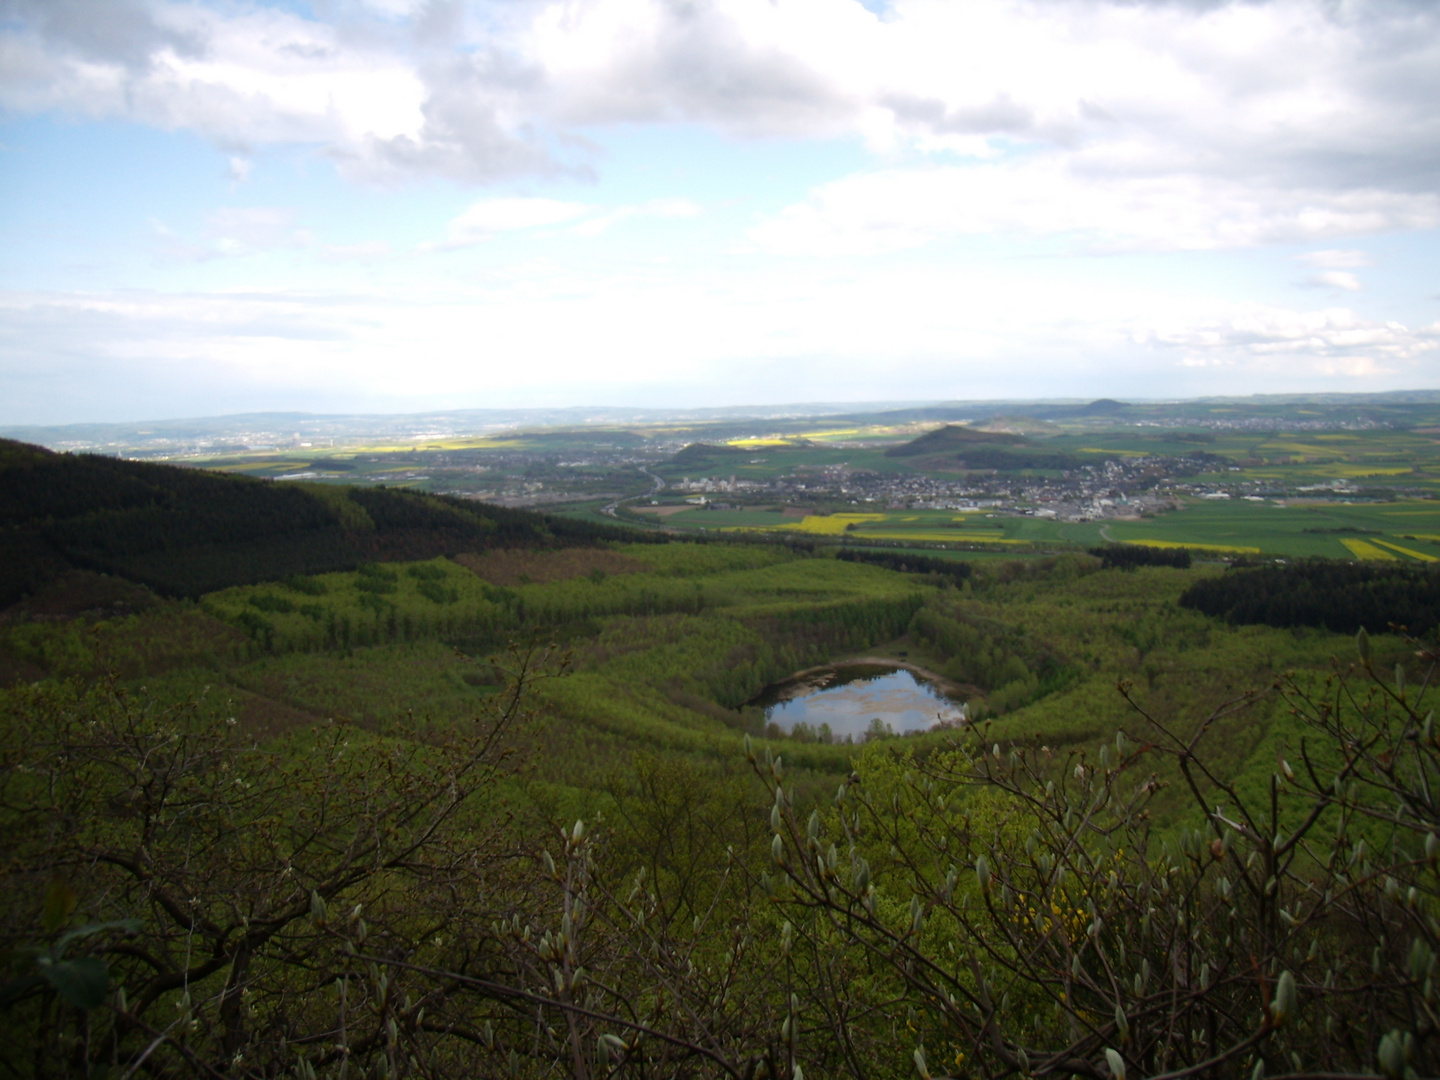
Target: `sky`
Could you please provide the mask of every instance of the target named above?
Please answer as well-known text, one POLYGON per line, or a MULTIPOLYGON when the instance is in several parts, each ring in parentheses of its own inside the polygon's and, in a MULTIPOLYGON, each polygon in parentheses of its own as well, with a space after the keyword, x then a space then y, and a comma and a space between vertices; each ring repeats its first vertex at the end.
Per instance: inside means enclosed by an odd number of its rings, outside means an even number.
POLYGON ((151 0, 0 0, 0 425, 130 421, 262 411, 371 412, 596 405, 685 407, 812 402, 1382 391, 1440 386, 1440 3, 1330 0, 289 0, 272 3, 151 0))

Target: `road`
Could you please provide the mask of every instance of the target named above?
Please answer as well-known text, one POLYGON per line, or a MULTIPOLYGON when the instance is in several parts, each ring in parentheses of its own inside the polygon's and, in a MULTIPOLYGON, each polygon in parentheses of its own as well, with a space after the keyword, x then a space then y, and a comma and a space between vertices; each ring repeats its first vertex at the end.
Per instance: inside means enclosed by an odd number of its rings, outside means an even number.
POLYGON ((663 491, 666 485, 663 479, 650 471, 647 467, 640 466, 638 470, 651 479, 654 485, 651 491, 643 494, 613 501, 600 509, 600 513, 615 517, 617 508, 623 503, 635 501, 643 498, 652 497, 663 491))

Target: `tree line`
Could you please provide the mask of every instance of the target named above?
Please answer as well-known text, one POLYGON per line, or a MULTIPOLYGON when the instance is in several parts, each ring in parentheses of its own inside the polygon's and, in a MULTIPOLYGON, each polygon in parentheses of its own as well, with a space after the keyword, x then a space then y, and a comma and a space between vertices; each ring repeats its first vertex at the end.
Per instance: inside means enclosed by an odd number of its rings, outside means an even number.
POLYGON ((1192 564, 1192 553, 1186 548, 1162 548, 1136 544, 1113 543, 1089 549, 1091 554, 1101 559, 1103 569, 1132 569, 1142 566, 1162 566, 1188 570, 1192 564))
POLYGON ((1312 559, 1284 565, 1234 566, 1223 575, 1198 581, 1182 594, 1179 604, 1234 624, 1263 624, 1278 627, 1315 626, 1350 635, 1362 628, 1373 633, 1385 632, 1393 623, 1415 634, 1427 633, 1440 624, 1440 571, 1401 564, 1371 564, 1312 559))
POLYGON ((902 550, 874 551, 846 547, 836 551, 835 558, 843 561, 862 562, 901 572, 934 575, 948 578, 957 583, 969 579, 974 570, 967 561, 921 555, 902 550))

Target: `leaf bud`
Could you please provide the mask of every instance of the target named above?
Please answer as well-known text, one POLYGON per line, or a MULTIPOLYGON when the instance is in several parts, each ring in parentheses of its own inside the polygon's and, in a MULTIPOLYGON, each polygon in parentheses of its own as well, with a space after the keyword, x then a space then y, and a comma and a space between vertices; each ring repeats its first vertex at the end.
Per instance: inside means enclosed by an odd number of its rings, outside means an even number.
POLYGON ((1294 976, 1288 969, 1281 973, 1277 983, 1275 997, 1271 1005, 1271 1018, 1277 1027, 1282 1026, 1295 1015, 1298 1001, 1298 993, 1294 976))
POLYGON ((1126 1066, 1123 1058, 1116 1050, 1107 1047, 1104 1052, 1111 1076, 1116 1080, 1126 1080, 1126 1066))
POLYGON ((784 858, 784 846, 782 837, 778 834, 773 837, 771 848, 772 858, 777 864, 783 862, 784 858))
POLYGON ((542 862, 545 870, 548 875, 553 878, 557 876, 556 866, 553 858, 548 849, 542 850, 542 862))
POLYGON ((1377 1063, 1382 1074, 1392 1080, 1402 1080, 1406 1073, 1407 1059, 1405 1039, 1399 1030, 1392 1030, 1381 1039, 1377 1052, 1377 1063))
POLYGON ((987 857, 982 854, 976 859, 975 866, 976 877, 982 891, 988 892, 990 886, 991 872, 987 857))
POLYGON ((317 890, 312 890, 310 897, 310 916, 316 923, 324 925, 327 918, 327 904, 317 890))
POLYGON ((1357 651, 1362 664, 1368 668, 1370 664, 1371 654, 1369 638, 1366 630, 1362 627, 1358 632, 1356 638, 1357 651))
POLYGON ((617 1035, 611 1033, 607 1033, 601 1036, 601 1040, 605 1047, 612 1055, 617 1057, 621 1056, 627 1052, 629 1048, 624 1039, 617 1035))
POLYGON ((917 1047, 913 1054, 913 1058, 916 1068, 918 1074, 922 1080, 931 1080, 931 1074, 927 1066, 923 1048, 917 1047))
POLYGON ((1416 938, 1412 945, 1409 961, 1411 978, 1418 983, 1422 981, 1428 973, 1432 962, 1433 954, 1425 941, 1421 938, 1416 938))

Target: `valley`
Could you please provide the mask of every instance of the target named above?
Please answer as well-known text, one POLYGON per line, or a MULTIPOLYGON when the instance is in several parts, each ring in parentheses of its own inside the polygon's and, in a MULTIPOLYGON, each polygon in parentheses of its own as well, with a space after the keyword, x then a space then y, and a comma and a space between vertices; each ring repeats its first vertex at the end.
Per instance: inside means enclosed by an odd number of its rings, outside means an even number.
MULTIPOLYGON (((1440 605, 1440 531, 1424 439, 1365 429, 1307 433, 1305 447, 1343 446, 1332 461, 1255 464, 1282 435, 1216 427, 1204 454, 1155 455, 1145 433, 1026 436, 943 423, 867 446, 821 445, 813 435, 763 446, 696 443, 638 461, 607 515, 591 500, 536 512, 419 486, 329 483, 0 446, 6 605, 0 613, 0 764, 8 920, 41 941, 51 894, 93 925, 135 918, 134 931, 94 930, 106 980, 139 1003, 108 1020, 116 1047, 144 1037, 156 1009, 190 1008, 194 1034, 155 1043, 166 1076, 240 1038, 247 1059, 339 1078, 347 1060, 409 1046, 415 1075, 550 1075, 577 1046, 612 1069, 677 1053, 687 1076, 844 1071, 851 1039, 871 1076, 913 1071, 913 1045, 1004 1071, 1004 1053, 1057 1063, 1115 1048, 1117 1021, 1076 1029, 1055 985, 1125 1019, 1151 1071, 1201 1052, 1201 1043, 1170 1042, 1147 972, 1182 945, 1225 975, 1192 1008, 1261 994, 1235 951, 1262 948, 1308 989, 1343 977, 1389 1016, 1424 998, 1414 981, 1433 891, 1427 803, 1380 807, 1433 776, 1440 758, 1426 705, 1440 605), (1373 437, 1406 449, 1408 470, 1309 484, 1379 454, 1373 437), (349 994, 368 1002, 344 1054, 316 1047, 349 994), (513 1010, 517 994, 560 1023, 582 1008, 588 1026, 533 1042, 534 1015, 513 1010), (223 1018, 244 941, 252 1013, 238 1029, 223 1018), (1357 975, 1335 920, 1356 930, 1376 977, 1357 975), (1040 496, 1080 491, 1104 501, 1071 516, 1040 496), (893 1029, 893 1001, 913 1011, 916 1038, 893 1029), (942 509, 930 484, 971 485, 942 509), (184 960, 197 934, 217 963, 184 960), (982 1003, 1003 984, 1011 1013, 982 1003), (1312 899, 1318 874, 1342 899, 1312 899), (166 897, 190 895, 201 924, 166 897)), ((1343 1004, 1311 995, 1312 1016, 1292 1032, 1262 1026, 1267 1047, 1343 1064, 1355 1055, 1312 1034, 1343 1004)), ((15 959, 16 1017, 68 1025, 68 991, 38 997, 15 959)), ((1241 1058, 1255 1031, 1227 1019, 1219 1051, 1241 1058)))

